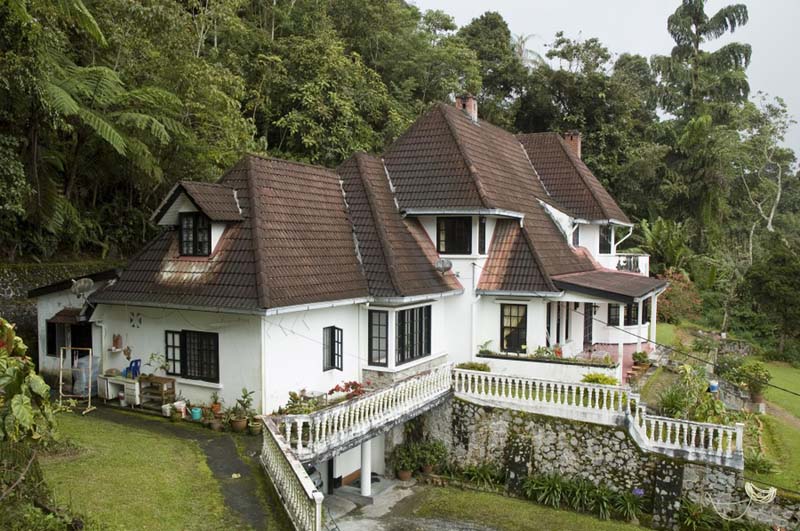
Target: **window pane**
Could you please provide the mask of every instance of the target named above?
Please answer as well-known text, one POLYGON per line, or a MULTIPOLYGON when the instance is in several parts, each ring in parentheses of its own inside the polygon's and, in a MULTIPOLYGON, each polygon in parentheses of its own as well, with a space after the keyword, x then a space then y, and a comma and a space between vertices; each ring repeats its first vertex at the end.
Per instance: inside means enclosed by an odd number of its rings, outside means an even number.
POLYGON ((523 345, 526 345, 527 325, 527 305, 513 305, 501 304, 501 350, 508 352, 524 352, 523 345))
POLYGON ((613 227, 609 225, 600 225, 600 241, 599 252, 602 254, 611 254, 611 247, 612 235, 613 227))
POLYGON ((572 235, 572 242, 573 246, 579 246, 580 244, 580 225, 576 225, 574 228, 572 235))
POLYGON ((183 377, 214 382, 219 382, 218 339, 218 334, 214 333, 183 331, 182 336, 181 362, 177 366, 181 371, 183 377))
POLYGON ((430 305, 397 312, 397 340, 396 363, 400 364, 430 355, 431 351, 431 325, 430 320, 431 312, 430 305))
POLYGON ((439 217, 437 220, 437 247, 439 252, 443 254, 471 254, 472 251, 471 244, 472 217, 439 217))
POLYGON ((369 315, 370 327, 369 325, 370 335, 370 341, 369 339, 370 348, 368 360, 370 365, 379 365, 386 366, 388 363, 388 350, 387 346, 388 332, 388 312, 375 310, 370 310, 369 315))
POLYGON ((479 254, 486 254, 486 217, 479 217, 479 254))

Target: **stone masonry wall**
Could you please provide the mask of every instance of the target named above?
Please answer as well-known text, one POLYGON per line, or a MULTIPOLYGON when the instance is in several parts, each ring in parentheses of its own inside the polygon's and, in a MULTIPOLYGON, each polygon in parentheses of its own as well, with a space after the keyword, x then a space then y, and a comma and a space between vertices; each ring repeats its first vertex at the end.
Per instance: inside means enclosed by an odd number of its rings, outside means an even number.
MULTIPOLYGON (((583 478, 618 491, 641 488, 652 503, 654 527, 664 529, 678 529, 678 516, 683 496, 735 516, 742 514, 748 499, 744 491, 744 480, 740 471, 719 466, 702 465, 643 451, 628 435, 625 427, 610 427, 533 414, 501 408, 484 407, 458 398, 452 398, 425 414, 424 425, 428 436, 443 441, 455 459, 464 466, 491 462, 508 471, 509 488, 517 490, 522 480, 529 475, 556 473, 562 477, 583 478)), ((800 502, 779 497, 770 505, 751 504, 747 516, 766 524, 795 529, 800 523, 800 502)), ((393 438, 392 447, 400 442, 400 433, 393 438)))

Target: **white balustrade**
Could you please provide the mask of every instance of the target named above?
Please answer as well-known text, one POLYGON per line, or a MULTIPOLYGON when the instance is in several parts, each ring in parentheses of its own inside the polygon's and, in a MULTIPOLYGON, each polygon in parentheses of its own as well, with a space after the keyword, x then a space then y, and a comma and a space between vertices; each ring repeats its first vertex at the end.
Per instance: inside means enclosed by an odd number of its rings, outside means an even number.
POLYGON ((296 529, 300 531, 322 531, 322 505, 323 495, 316 488, 301 463, 295 456, 284 440, 272 418, 267 417, 262 419, 264 425, 263 434, 263 444, 260 459, 263 467, 270 478, 288 514, 296 529))
POLYGON ((446 364, 384 388, 307 415, 286 415, 279 418, 285 439, 300 459, 304 461, 310 460, 326 451, 343 444, 425 406, 451 390, 452 374, 453 369, 452 364, 446 364))

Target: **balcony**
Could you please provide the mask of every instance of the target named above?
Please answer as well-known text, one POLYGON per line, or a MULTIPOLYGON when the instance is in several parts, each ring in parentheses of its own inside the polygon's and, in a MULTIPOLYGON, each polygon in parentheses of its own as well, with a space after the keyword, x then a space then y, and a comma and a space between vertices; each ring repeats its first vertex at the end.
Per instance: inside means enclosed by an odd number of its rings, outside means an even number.
POLYGON ((596 256, 597 261, 605 268, 640 274, 644 276, 649 276, 649 255, 628 253, 619 253, 615 254, 601 254, 596 256))

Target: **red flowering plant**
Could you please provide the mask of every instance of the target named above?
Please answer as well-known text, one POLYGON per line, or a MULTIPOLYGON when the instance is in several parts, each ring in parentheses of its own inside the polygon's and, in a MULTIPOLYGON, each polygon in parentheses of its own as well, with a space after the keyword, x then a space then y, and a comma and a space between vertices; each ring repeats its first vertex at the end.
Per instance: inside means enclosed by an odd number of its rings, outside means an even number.
POLYGON ((336 393, 345 393, 346 399, 354 398, 365 394, 371 385, 371 381, 366 381, 363 383, 356 381, 347 381, 337 385, 328 391, 328 395, 332 395, 336 393))

